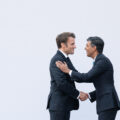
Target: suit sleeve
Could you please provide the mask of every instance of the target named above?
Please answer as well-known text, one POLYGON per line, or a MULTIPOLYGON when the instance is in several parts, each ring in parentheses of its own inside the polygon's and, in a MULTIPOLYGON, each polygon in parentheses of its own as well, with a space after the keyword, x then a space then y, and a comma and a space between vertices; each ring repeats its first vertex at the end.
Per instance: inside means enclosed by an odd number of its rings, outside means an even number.
POLYGON ((96 90, 89 93, 89 94, 91 98, 90 99, 91 103, 92 102, 96 101, 96 90))
POLYGON ((99 60, 93 68, 87 73, 83 73, 72 71, 71 77, 74 78, 70 80, 75 80, 77 82, 84 82, 88 83, 93 82, 94 78, 95 77, 96 77, 101 74, 105 72, 106 71, 108 67, 107 63, 103 60, 99 60))
POLYGON ((49 68, 51 68, 51 72, 54 78, 54 79, 56 82, 58 89, 59 89, 63 92, 69 96, 70 96, 75 99, 77 99, 78 95, 79 95, 79 91, 74 87, 70 84, 70 81, 69 83, 66 76, 68 75, 64 73, 58 68, 57 67, 55 63, 57 60, 52 64, 53 65, 49 68))

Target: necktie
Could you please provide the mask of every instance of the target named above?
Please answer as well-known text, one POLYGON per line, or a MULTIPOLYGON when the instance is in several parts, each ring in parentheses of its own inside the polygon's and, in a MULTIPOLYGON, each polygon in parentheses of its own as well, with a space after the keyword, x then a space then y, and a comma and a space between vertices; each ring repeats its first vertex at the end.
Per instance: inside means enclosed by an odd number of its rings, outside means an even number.
POLYGON ((95 64, 95 60, 93 63, 93 68, 95 64))
POLYGON ((67 57, 66 60, 66 61, 69 65, 71 62, 69 57, 67 57))
POLYGON ((72 69, 73 69, 73 66, 69 57, 67 57, 66 60, 66 62, 69 68, 72 69))

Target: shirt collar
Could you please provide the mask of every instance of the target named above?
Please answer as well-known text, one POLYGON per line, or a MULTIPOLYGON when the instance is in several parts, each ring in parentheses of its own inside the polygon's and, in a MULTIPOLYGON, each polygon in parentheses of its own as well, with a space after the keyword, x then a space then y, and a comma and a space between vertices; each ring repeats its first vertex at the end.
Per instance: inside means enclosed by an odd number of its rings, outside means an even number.
POLYGON ((69 56, 61 50, 59 48, 59 50, 65 57, 66 58, 69 56))
POLYGON ((99 54, 93 59, 93 61, 94 63, 96 59, 99 54))
POLYGON ((97 55, 93 60, 93 62, 95 62, 97 55))

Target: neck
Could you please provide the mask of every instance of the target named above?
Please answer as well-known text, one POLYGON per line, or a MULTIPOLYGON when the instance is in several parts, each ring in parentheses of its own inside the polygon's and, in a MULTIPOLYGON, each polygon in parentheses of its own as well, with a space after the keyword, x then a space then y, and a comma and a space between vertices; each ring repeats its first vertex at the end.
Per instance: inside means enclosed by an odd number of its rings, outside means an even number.
POLYGON ((58 50, 60 50, 66 54, 67 56, 68 54, 64 51, 65 50, 61 48, 58 50))
POLYGON ((91 56, 94 60, 96 57, 96 56, 100 53, 96 52, 91 56))

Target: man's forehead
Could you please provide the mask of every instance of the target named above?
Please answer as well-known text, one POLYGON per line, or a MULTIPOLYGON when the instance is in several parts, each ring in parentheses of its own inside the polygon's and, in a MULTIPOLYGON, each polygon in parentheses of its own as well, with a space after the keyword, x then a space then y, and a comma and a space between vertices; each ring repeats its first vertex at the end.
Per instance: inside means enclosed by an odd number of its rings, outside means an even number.
POLYGON ((68 40, 68 42, 75 42, 75 38, 71 37, 69 37, 68 40))

